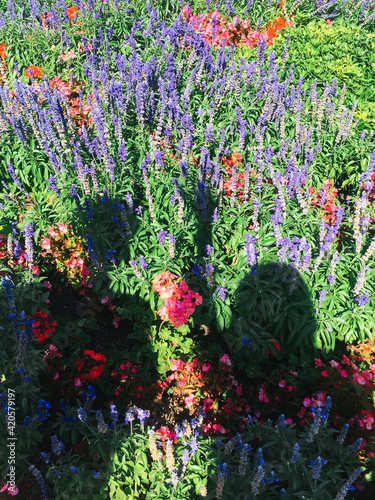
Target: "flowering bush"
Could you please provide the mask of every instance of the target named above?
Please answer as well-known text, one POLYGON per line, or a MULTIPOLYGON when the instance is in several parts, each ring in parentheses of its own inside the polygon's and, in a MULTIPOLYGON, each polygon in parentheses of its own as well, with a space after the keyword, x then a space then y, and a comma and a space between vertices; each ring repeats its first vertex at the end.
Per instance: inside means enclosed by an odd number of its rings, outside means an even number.
POLYGON ((263 40, 268 45, 272 45, 275 37, 279 31, 287 26, 283 17, 279 17, 268 23, 267 30, 261 32, 257 30, 252 30, 248 19, 241 21, 239 16, 235 16, 231 22, 226 23, 226 18, 222 17, 218 11, 207 13, 209 14, 193 14, 192 9, 186 5, 181 12, 185 18, 194 28, 196 32, 203 34, 205 40, 211 45, 218 47, 232 45, 253 48, 258 45, 259 40, 263 40))
POLYGON ((153 287, 155 292, 159 293, 161 299, 165 300, 163 307, 157 311, 157 313, 163 321, 171 321, 172 325, 177 328, 180 326, 185 324, 190 316, 194 313, 196 306, 202 304, 202 297, 197 293, 190 290, 185 281, 181 281, 181 278, 167 271, 160 274, 153 279, 153 287))
POLYGON ((48 236, 42 235, 40 245, 42 249, 41 256, 44 257, 44 262, 50 265, 55 265, 58 273, 64 273, 69 282, 85 287, 87 286, 87 278, 91 275, 87 267, 88 263, 87 252, 81 239, 74 234, 71 225, 67 225, 63 223, 58 223, 57 228, 54 226, 50 226, 47 231, 48 236))

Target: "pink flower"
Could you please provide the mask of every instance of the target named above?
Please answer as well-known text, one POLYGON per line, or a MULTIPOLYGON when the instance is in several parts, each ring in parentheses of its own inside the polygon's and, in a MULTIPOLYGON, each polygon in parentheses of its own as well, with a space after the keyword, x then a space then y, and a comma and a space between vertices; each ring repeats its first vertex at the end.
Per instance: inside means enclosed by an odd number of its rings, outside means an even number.
POLYGON ((286 384, 286 381, 284 380, 280 380, 278 385, 280 385, 278 386, 284 388, 286 384))
POLYGON ((358 420, 359 424, 362 429, 366 428, 367 430, 371 430, 374 422, 374 419, 371 413, 367 412, 366 410, 362 410, 362 414, 363 414, 365 418, 361 419, 358 420))
POLYGON ((184 399, 184 401, 186 405, 188 408, 192 406, 195 402, 195 398, 193 394, 190 394, 189 396, 184 399))
POLYGON ((314 358, 315 362, 315 368, 317 368, 323 366, 322 361, 320 359, 316 358, 314 358))
POLYGON ((47 232, 51 237, 56 238, 56 237, 60 235, 59 234, 55 229, 52 225, 47 231, 47 232))
POLYGON ((332 21, 329 19, 327 19, 327 25, 331 26, 332 25, 332 21))
POLYGON ((220 362, 229 366, 231 366, 231 362, 228 355, 226 354, 225 354, 221 357, 223 358, 220 358, 219 362, 220 362))
POLYGON ((45 249, 45 250, 49 250, 51 247, 51 243, 49 239, 48 238, 44 238, 46 239, 43 239, 41 243, 41 247, 45 249))
POLYGON ((106 296, 105 297, 101 299, 101 303, 104 304, 110 299, 108 298, 110 297, 106 296))
POLYGON ((194 371, 194 364, 191 362, 187 362, 185 367, 186 371, 190 372, 194 371))
POLYGON ((303 402, 303 406, 307 408, 311 406, 311 400, 309 398, 305 398, 303 402))
POLYGON ((336 368, 340 367, 340 364, 337 362, 333 360, 332 359, 329 363, 333 368, 336 368))
POLYGON ((14 487, 12 484, 5 482, 3 486, 0 491, 0 492, 4 492, 6 491, 12 496, 13 496, 17 495, 19 491, 18 487, 14 484, 14 487))
POLYGON ((266 403, 270 402, 263 387, 262 386, 259 390, 259 396, 258 396, 260 401, 266 403))
POLYGON ((342 377, 347 378, 348 376, 348 372, 347 374, 346 370, 341 370, 341 371, 340 373, 342 377))
POLYGON ((171 363, 171 371, 180 371, 184 366, 184 362, 181 360, 173 360, 172 358, 171 363))
POLYGON ((325 370, 321 372, 321 375, 324 377, 329 377, 329 373, 325 370))
POLYGON ((62 223, 58 223, 57 225, 61 234, 63 234, 67 233, 68 229, 67 225, 62 223))
POLYGON ((353 374, 353 378, 355 382, 361 385, 365 385, 367 381, 372 379, 372 374, 366 370, 361 374, 360 375, 359 371, 355 371, 353 374))
POLYGON ((209 371, 212 365, 208 362, 209 363, 204 363, 202 366, 202 371, 207 372, 209 371))
POLYGON ((40 270, 38 266, 38 265, 32 267, 33 272, 36 276, 40 276, 40 270))
POLYGON ((288 418, 285 420, 286 424, 291 425, 293 424, 293 420, 290 418, 288 418))
POLYGON ((219 433, 224 434, 228 431, 226 429, 219 424, 213 424, 212 427, 212 431, 215 433, 219 433))
POLYGON ((76 377, 74 381, 74 383, 76 387, 80 387, 82 384, 81 379, 78 377, 76 377))

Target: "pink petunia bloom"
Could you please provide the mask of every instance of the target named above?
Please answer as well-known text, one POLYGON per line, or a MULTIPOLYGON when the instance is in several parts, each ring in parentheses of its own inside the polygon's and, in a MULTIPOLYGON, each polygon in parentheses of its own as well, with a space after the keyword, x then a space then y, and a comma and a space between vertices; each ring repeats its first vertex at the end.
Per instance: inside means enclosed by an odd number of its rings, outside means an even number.
POLYGON ((286 384, 286 381, 281 379, 279 382, 278 386, 279 384, 279 388, 280 387, 284 388, 286 384))
POLYGON ((325 370, 321 372, 321 375, 324 377, 329 377, 329 373, 325 370))

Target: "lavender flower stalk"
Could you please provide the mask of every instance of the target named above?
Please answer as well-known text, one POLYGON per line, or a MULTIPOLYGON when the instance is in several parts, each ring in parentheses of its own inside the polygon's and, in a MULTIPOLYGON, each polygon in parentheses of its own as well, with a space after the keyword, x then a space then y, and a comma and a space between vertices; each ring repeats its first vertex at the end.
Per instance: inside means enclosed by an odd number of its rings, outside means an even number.
POLYGON ((357 479, 361 473, 365 471, 365 467, 359 467, 353 471, 350 475, 348 479, 341 488, 338 492, 334 500, 344 500, 351 487, 353 484, 357 479))

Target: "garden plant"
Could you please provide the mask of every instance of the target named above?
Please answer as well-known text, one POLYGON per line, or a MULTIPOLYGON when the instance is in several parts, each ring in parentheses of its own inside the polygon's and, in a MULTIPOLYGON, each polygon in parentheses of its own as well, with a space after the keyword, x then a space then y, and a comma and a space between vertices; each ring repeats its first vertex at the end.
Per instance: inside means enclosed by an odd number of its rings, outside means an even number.
POLYGON ((295 499, 316 500, 370 499, 375 497, 375 314, 375 2, 371 0, 198 0, 154 0, 77 0, 10 0, 0 5, 0 498, 71 500, 295 499))

